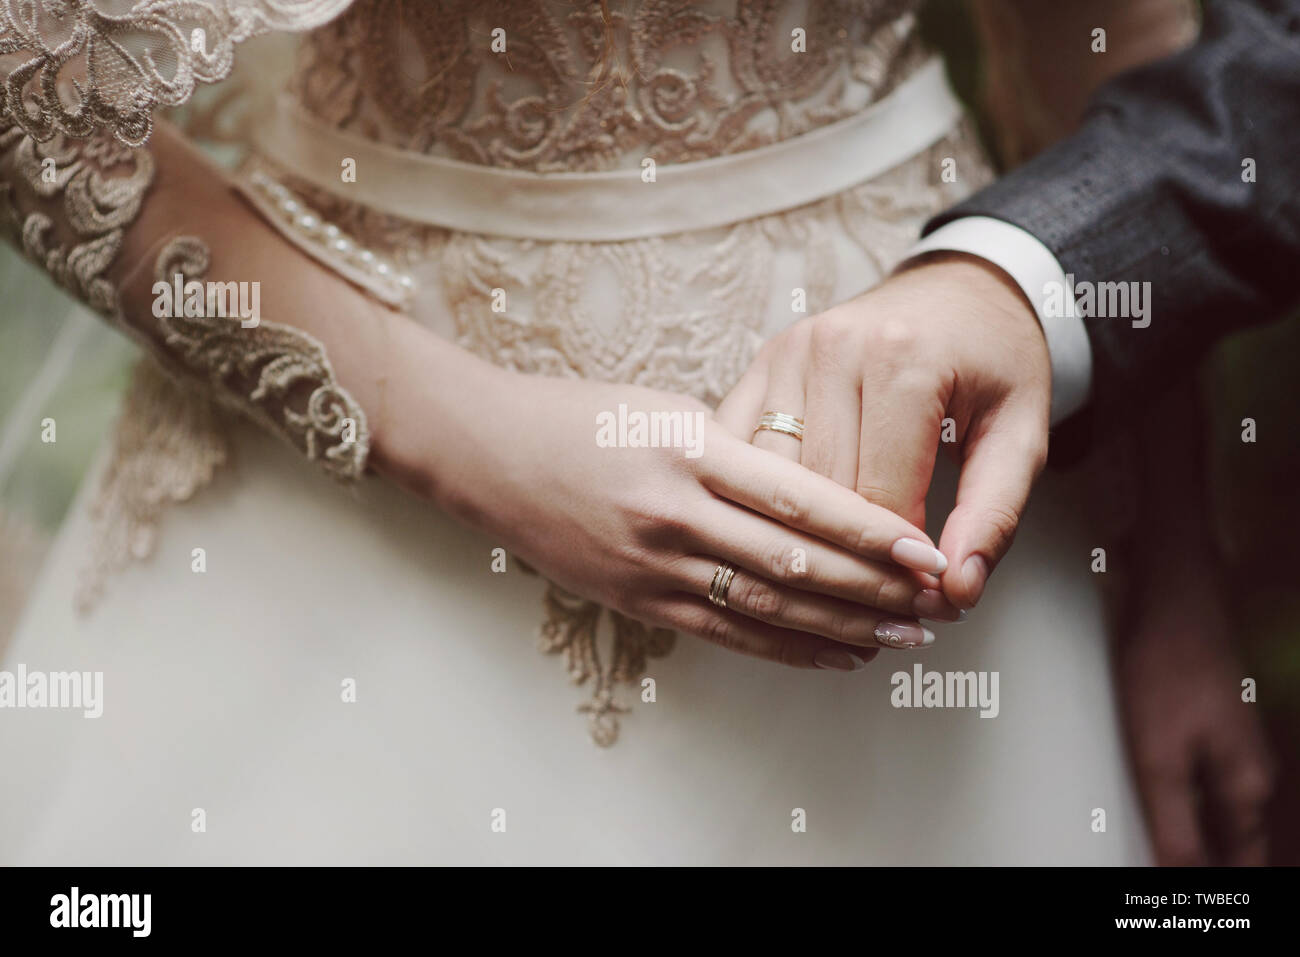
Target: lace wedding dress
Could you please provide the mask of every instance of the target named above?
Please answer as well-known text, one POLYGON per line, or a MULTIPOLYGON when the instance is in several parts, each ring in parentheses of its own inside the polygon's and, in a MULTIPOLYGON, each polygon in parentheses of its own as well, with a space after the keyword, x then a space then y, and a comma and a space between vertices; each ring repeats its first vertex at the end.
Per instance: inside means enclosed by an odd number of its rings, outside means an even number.
MULTIPOLYGON (((484 539, 374 477, 343 488, 266 433, 271 430, 346 479, 363 467, 364 446, 346 455, 327 426, 264 412, 239 418, 146 359, 111 437, 55 545, 2 667, 104 673, 103 717, 40 709, 0 710, 0 862, 102 864, 411 862, 610 863, 1130 863, 1146 859, 1143 833, 1124 770, 1108 678, 1102 616, 1071 478, 1045 478, 1018 541, 977 610, 924 653, 885 652, 862 674, 799 673, 638 624, 559 590, 484 539), (894 673, 997 672, 996 716, 973 707, 895 708, 894 673)), ((926 219, 988 179, 985 159, 918 35, 909 0, 648 0, 632 3, 369 0, 213 0, 142 5, 75 0, 27 18, 24 5, 0 4, 0 53, 23 66, 8 75, 9 148, 39 167, 73 138, 108 132, 106 149, 131 150, 148 139, 153 108, 185 102, 195 84, 225 79, 249 36, 276 30, 300 33, 290 78, 247 135, 255 148, 240 170, 246 199, 298 246, 465 349, 519 371, 639 383, 719 401, 766 337, 791 320, 792 289, 804 290, 810 315, 871 286, 900 259, 926 219), (34 79, 65 69, 68 36, 79 42, 86 110, 60 108, 34 79)), ((86 262, 113 231, 97 219, 58 257, 28 212, 19 241, 66 285, 107 311, 113 297, 86 262)), ((351 401, 331 385, 328 360, 285 326, 279 347, 333 404, 351 401)), ((952 496, 945 473, 928 506, 939 523, 952 496)))

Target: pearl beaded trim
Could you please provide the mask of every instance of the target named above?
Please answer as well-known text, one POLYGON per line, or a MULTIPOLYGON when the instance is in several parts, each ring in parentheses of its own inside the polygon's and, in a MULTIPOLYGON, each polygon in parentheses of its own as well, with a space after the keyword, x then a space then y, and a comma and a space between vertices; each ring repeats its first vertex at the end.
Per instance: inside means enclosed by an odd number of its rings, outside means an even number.
POLYGON ((302 249, 391 305, 406 306, 417 286, 411 276, 400 270, 389 260, 358 243, 335 224, 325 221, 285 186, 260 169, 253 169, 241 185, 241 190, 258 209, 302 249))

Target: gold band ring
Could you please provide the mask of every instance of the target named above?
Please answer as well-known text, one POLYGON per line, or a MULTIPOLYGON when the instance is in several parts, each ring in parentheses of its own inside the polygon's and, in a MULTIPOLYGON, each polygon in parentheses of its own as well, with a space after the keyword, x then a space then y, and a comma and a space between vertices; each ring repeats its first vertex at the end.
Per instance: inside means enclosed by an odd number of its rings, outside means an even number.
POLYGON ((735 567, 726 561, 717 565, 708 594, 709 601, 720 608, 727 608, 727 593, 735 573, 735 567))
POLYGON ((805 428, 803 420, 789 414, 773 411, 767 411, 760 418, 754 432, 769 430, 791 436, 802 441, 805 428))

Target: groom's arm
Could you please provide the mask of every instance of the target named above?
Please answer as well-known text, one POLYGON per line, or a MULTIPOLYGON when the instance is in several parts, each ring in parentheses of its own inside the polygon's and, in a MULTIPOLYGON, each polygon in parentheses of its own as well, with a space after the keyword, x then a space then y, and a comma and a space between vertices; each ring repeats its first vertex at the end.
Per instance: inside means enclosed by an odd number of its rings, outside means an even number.
POLYGON ((963 458, 956 502, 938 544, 949 561, 942 590, 960 608, 978 601, 989 573, 1009 548, 1046 447, 1048 421, 1060 422, 1077 409, 1079 428, 1142 404, 1170 378, 1189 372, 1195 357, 1215 339, 1244 324, 1278 318, 1300 293, 1300 0, 1208 0, 1202 38, 1194 47, 1159 63, 1132 71, 1101 89, 1078 132, 933 222, 923 244, 954 251, 910 260, 905 270, 826 320, 832 331, 837 316, 873 334, 870 387, 864 382, 862 401, 872 412, 859 444, 870 470, 864 496, 911 505, 923 501, 935 448, 940 440, 931 431, 934 408, 943 408, 963 458), (1088 283, 1151 283, 1138 329, 1130 319, 1052 316, 1044 285, 1063 285, 1067 272, 1088 283), (940 238, 939 228, 977 232, 976 242, 940 238), (1242 177, 1248 158, 1256 175, 1242 177))
POLYGON ((1201 41, 1176 56, 1124 74, 1098 91, 1078 132, 931 222, 920 248, 958 250, 981 256, 1006 270, 1024 289, 1046 332, 1053 373, 1053 420, 1059 421, 1088 404, 1102 417, 1140 403, 1186 370, 1214 340, 1243 325, 1277 319, 1300 298, 1300 0, 1209 0, 1201 41), (1094 316, 1062 315, 1061 298, 1050 291, 1068 275, 1080 290, 1101 283, 1124 283, 1140 295, 1141 316, 1131 299, 1127 318, 1102 318, 1094 313, 1117 287, 1105 287, 1093 300, 1094 316))

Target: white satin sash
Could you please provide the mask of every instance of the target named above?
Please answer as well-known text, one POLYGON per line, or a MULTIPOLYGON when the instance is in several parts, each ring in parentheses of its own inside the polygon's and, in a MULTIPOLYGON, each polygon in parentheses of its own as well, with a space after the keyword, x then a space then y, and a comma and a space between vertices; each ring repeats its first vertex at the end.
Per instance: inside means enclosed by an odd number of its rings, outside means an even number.
POLYGON ((657 165, 653 182, 645 181, 642 168, 582 173, 536 173, 470 163, 397 149, 327 126, 286 97, 280 99, 271 121, 260 126, 254 140, 259 152, 288 171, 342 198, 412 221, 470 233, 553 241, 618 241, 711 228, 794 208, 831 196, 890 169, 923 150, 951 130, 963 111, 947 82, 942 61, 936 58, 913 73, 887 96, 854 116, 775 144, 695 162, 657 165), (355 160, 356 182, 342 182, 343 160, 355 160))

